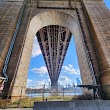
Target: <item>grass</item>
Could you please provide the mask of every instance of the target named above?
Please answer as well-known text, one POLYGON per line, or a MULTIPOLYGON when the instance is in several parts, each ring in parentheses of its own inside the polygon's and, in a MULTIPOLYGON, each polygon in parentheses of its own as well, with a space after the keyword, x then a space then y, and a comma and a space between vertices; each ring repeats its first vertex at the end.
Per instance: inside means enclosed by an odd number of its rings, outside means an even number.
MULTIPOLYGON (((40 102, 41 101, 42 103, 42 97, 37 97, 31 98, 27 97, 18 101, 12 102, 9 100, 4 100, 0 99, 0 108, 19 108, 17 107, 22 108, 29 108, 33 107, 35 101, 36 102, 40 102)), ((73 99, 73 97, 69 96, 63 96, 65 97, 61 96, 48 96, 50 97, 46 97, 44 99, 45 101, 46 99, 47 98, 47 101, 69 101, 73 99)))

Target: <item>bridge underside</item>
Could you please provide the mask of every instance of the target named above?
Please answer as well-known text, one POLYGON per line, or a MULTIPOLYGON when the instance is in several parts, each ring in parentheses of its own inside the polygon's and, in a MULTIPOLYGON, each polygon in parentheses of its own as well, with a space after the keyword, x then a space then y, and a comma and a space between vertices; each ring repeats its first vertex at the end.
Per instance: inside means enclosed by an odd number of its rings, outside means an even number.
POLYGON ((61 69, 65 56, 67 51, 71 36, 71 34, 67 28, 55 25, 51 25, 46 27, 45 27, 38 31, 36 35, 38 39, 39 44, 44 57, 45 62, 47 67, 49 76, 50 76, 51 84, 52 89, 55 89, 57 87, 57 83, 61 69))

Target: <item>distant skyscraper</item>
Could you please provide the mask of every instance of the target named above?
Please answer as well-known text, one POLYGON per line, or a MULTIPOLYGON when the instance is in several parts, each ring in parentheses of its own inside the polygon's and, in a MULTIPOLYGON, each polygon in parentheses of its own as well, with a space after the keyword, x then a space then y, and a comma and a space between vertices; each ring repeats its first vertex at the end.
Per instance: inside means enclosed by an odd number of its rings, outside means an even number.
POLYGON ((50 81, 49 83, 49 89, 51 86, 50 81))
POLYGON ((72 85, 68 84, 68 88, 71 88, 71 86, 72 85))
POLYGON ((60 82, 58 82, 58 86, 60 86, 60 82))
POLYGON ((81 85, 81 81, 77 78, 76 79, 77 85, 81 85))
POLYGON ((75 87, 74 81, 72 84, 72 87, 75 87))
POLYGON ((68 88, 68 84, 66 82, 66 88, 68 88))

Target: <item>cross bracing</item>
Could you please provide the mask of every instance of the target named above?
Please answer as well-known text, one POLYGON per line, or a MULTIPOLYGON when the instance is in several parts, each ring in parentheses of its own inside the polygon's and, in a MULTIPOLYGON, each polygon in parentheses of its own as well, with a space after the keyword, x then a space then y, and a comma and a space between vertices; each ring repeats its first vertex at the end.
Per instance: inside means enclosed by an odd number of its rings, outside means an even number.
POLYGON ((67 28, 60 26, 55 25, 51 25, 46 27, 45 27, 39 30, 37 34, 37 38, 43 55, 47 68, 49 76, 50 76, 51 81, 51 85, 54 86, 56 85, 59 77, 62 65, 67 51, 71 36, 71 34, 67 28))

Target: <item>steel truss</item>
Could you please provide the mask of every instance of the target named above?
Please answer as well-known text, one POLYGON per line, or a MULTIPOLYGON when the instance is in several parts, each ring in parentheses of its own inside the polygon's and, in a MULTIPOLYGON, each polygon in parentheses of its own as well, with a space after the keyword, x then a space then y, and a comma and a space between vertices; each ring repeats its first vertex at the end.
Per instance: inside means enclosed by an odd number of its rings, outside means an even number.
POLYGON ((48 71, 51 81, 51 86, 56 86, 57 84, 57 83, 60 73, 64 59, 68 48, 69 43, 71 38, 71 34, 67 28, 55 25, 51 25, 46 27, 45 27, 38 31, 38 33, 36 34, 41 50, 47 67, 48 71))

